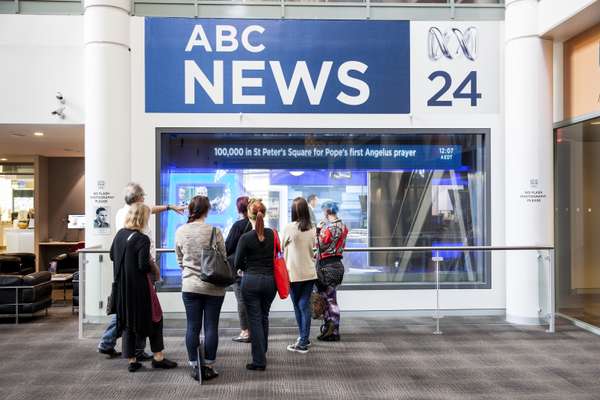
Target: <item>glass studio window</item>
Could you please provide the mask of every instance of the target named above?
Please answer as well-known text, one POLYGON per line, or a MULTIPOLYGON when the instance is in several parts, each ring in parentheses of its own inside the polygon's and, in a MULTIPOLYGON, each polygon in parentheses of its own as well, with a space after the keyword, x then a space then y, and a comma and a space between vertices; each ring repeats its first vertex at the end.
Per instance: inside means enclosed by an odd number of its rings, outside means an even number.
MULTIPOLYGON (((290 204, 295 197, 316 195, 319 203, 329 200, 336 201, 340 207, 339 215, 350 229, 346 248, 421 246, 449 246, 482 245, 488 243, 485 134, 481 133, 428 134, 382 133, 177 133, 160 134, 160 173, 159 198, 162 204, 186 204, 196 194, 208 195, 212 205, 207 222, 222 229, 226 236, 232 224, 237 220, 236 198, 243 195, 262 198, 268 207, 267 226, 280 230, 291 220, 290 204)), ((430 252, 377 252, 360 251, 345 253, 344 262, 346 268, 345 285, 417 288, 430 288, 434 279, 434 268, 430 252)), ((488 258, 483 254, 448 251, 442 253, 442 282, 453 287, 489 287, 488 258)), ((166 212, 158 218, 159 247, 173 248, 175 230, 186 221, 185 217, 166 212)), ((180 288, 180 271, 173 254, 164 254, 160 258, 166 288, 180 288)), ((318 219, 322 218, 318 204, 315 212, 318 219)))

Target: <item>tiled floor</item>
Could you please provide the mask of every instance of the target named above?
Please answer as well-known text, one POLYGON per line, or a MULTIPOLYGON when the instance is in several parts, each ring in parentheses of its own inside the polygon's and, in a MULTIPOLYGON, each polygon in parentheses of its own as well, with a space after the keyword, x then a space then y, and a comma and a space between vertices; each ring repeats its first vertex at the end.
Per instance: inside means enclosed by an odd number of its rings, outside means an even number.
POLYGON ((444 336, 434 336, 430 319, 375 316, 343 316, 342 341, 338 343, 316 343, 308 355, 288 353, 284 347, 296 337, 289 318, 274 319, 269 354, 269 369, 264 373, 247 371, 243 367, 249 359, 249 345, 233 343, 229 338, 236 332, 230 320, 222 323, 218 365, 221 376, 201 387, 189 378, 180 323, 174 324, 166 341, 168 355, 185 367, 169 371, 156 371, 149 368, 134 374, 128 373, 123 359, 108 360, 95 352, 96 339, 77 340, 77 318, 70 315, 70 308, 52 308, 48 318, 41 318, 16 326, 7 321, 0 322, 0 399, 25 399, 165 399, 169 400, 194 399, 400 399, 600 399, 600 337, 561 323, 556 334, 547 334, 542 327, 514 327, 497 318, 465 317, 447 317, 443 319, 444 336))

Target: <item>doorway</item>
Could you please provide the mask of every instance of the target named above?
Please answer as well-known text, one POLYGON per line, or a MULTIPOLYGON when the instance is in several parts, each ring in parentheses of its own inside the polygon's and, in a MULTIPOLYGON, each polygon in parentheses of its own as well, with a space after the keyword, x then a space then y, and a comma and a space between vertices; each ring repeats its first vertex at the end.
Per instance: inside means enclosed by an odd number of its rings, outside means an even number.
POLYGON ((600 327, 600 168, 600 118, 595 118, 555 129, 555 218, 557 297, 557 311, 566 317, 600 327))

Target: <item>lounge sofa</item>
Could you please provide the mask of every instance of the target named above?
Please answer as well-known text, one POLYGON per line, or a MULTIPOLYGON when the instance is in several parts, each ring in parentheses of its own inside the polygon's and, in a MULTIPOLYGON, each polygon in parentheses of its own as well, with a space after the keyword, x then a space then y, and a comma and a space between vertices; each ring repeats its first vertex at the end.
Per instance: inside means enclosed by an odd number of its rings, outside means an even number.
POLYGON ((73 273, 79 270, 79 256, 77 252, 71 252, 69 253, 65 253, 57 256, 52 259, 52 263, 56 263, 56 273, 73 273))
POLYGON ((40 311, 46 311, 52 305, 52 292, 51 273, 46 271, 32 273, 27 275, 0 275, 0 316, 15 316, 18 323, 20 317, 29 317, 40 311))
POLYGON ((30 253, 4 253, 0 255, 0 274, 28 275, 29 274, 35 272, 35 267, 36 259, 34 254, 30 253))

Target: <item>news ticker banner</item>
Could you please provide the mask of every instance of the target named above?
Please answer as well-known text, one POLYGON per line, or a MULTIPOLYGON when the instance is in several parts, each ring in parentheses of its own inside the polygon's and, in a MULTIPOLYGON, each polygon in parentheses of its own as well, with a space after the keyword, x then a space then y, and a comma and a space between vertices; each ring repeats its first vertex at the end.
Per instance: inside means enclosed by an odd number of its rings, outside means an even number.
POLYGON ((236 169, 259 169, 263 168, 276 169, 315 169, 372 170, 459 169, 461 165, 461 146, 457 145, 440 146, 435 145, 285 145, 230 144, 232 145, 212 145, 207 147, 202 157, 211 168, 236 169))
POLYGON ((413 112, 453 110, 488 112, 496 112, 498 107, 499 23, 495 22, 433 21, 302 20, 201 19, 147 17, 145 21, 145 93, 146 113, 329 113, 409 114, 413 112))

